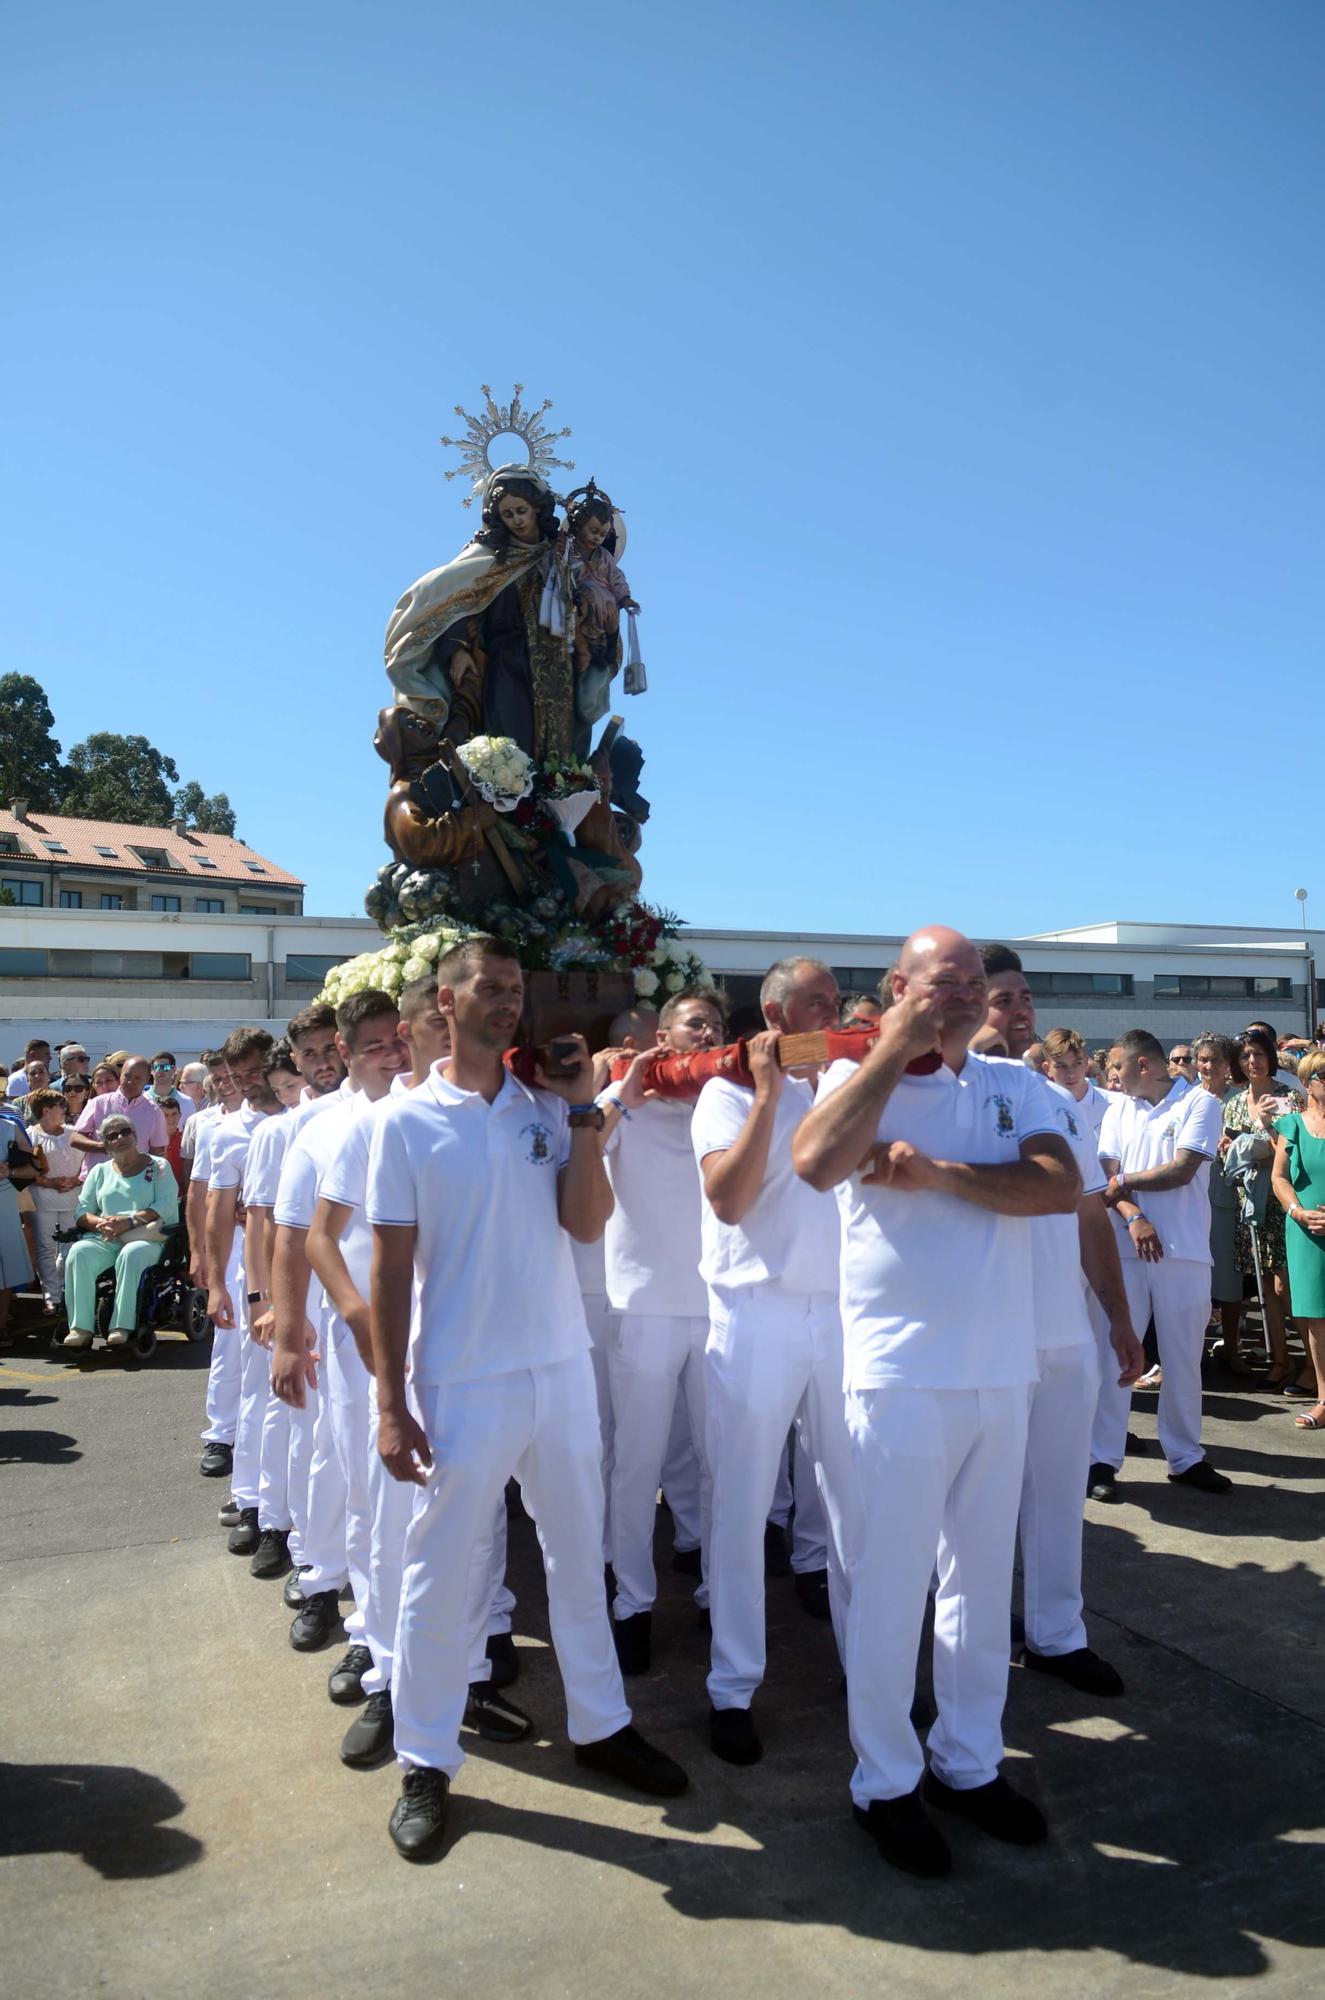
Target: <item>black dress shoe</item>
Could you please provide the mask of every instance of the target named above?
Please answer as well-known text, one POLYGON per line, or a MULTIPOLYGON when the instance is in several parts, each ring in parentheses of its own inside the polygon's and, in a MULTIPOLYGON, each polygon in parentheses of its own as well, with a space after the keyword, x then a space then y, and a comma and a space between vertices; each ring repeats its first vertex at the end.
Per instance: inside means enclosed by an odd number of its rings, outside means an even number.
POLYGON ((218 1511, 218 1521, 228 1528, 237 1525, 241 1518, 243 1510, 239 1502, 232 1495, 221 1507, 218 1511))
POLYGON ((1103 1697, 1117 1697, 1125 1694, 1124 1684, 1117 1670, 1086 1646, 1058 1656, 1044 1656, 1025 1645, 1021 1660, 1025 1667, 1061 1680, 1079 1691, 1103 1697))
POLYGON ((318 1650, 327 1643, 340 1624, 339 1592, 333 1588, 308 1595, 302 1610, 297 1614, 290 1628, 290 1644, 295 1650, 306 1651, 318 1650))
POLYGON ((462 1726, 475 1730, 483 1738, 490 1741, 509 1744, 522 1741, 528 1736, 533 1726, 531 1718, 515 1704, 495 1689, 489 1681, 470 1684, 465 1707, 462 1726))
POLYGON ((237 1523, 231 1530, 227 1540, 228 1551, 233 1554, 251 1556, 258 1546, 260 1539, 257 1507, 242 1509, 237 1523))
POLYGON ((199 1468, 201 1476, 211 1478, 229 1476, 233 1468, 233 1446, 218 1442, 210 1442, 205 1445, 200 1461, 199 1468))
POLYGON ((394 1723, 390 1689, 368 1696, 366 1703, 343 1737, 340 1748, 341 1761, 352 1768, 368 1769, 384 1761, 392 1753, 394 1723))
POLYGON ((671 1560, 671 1569, 674 1573, 698 1579, 702 1573, 702 1561, 700 1548, 674 1551, 671 1560))
POLYGON ((1125 1456, 1144 1457, 1149 1455, 1148 1445, 1141 1437, 1129 1431, 1126 1435, 1125 1442, 1125 1456))
POLYGON ((282 1575, 292 1567, 288 1551, 288 1531, 270 1529, 262 1532, 257 1549, 250 1564, 250 1571, 253 1576, 261 1578, 272 1578, 282 1575))
POLYGON ((908 1718, 918 1734, 922 1734, 932 1727, 937 1718, 937 1710, 933 1701, 918 1689, 913 1696, 908 1718))
POLYGON ((1094 1463, 1089 1468, 1087 1484, 1087 1497, 1102 1502, 1116 1502, 1119 1497, 1115 1470, 1105 1463, 1094 1463))
POLYGON ((615 1777, 635 1790, 655 1796, 666 1797, 678 1796, 688 1788, 688 1776, 679 1765, 649 1744, 631 1724, 596 1742, 574 1746, 574 1756, 577 1763, 615 1777))
POLYGON ((1031 1800, 1014 1790, 1001 1775, 985 1785, 968 1790, 958 1790, 947 1785, 931 1769, 921 1783, 925 1803, 965 1818, 995 1838, 1015 1845, 1035 1845, 1047 1839, 1048 1827, 1043 1815, 1031 1800))
POLYGON ((795 1592, 803 1610, 812 1617, 825 1621, 831 1618, 828 1588, 827 1569, 797 1573, 794 1578, 795 1592))
POLYGON ((935 1878, 947 1875, 951 1867, 951 1855, 946 1842, 925 1811, 917 1791, 894 1799, 871 1801, 868 1809, 853 1804, 853 1815, 856 1821, 873 1839, 882 1857, 901 1871, 921 1877, 935 1878))
POLYGON ((651 1612, 644 1611, 621 1620, 614 1620, 612 1628, 621 1672, 626 1677, 644 1674, 651 1665, 651 1612))
POLYGON ((309 1571, 309 1565, 299 1565, 287 1578, 282 1594, 285 1605, 292 1611, 300 1611, 304 1608, 306 1601, 302 1587, 302 1581, 309 1571))
POLYGON ((710 1714, 710 1746, 716 1755, 729 1763, 740 1766, 752 1765, 762 1759, 763 1747, 748 1709, 736 1708, 720 1709, 712 1708, 710 1714))
POLYGON ((790 1560, 788 1552, 786 1528, 772 1521, 767 1521, 764 1533, 764 1573, 766 1579, 781 1578, 790 1574, 790 1560))
POLYGON ((509 1686, 518 1678, 520 1671, 520 1660, 512 1636, 508 1633, 491 1635, 486 1642, 485 1653, 491 1667, 488 1685, 497 1689, 509 1686))
POLYGON ((1217 1472, 1206 1459, 1201 1459, 1181 1473, 1168 1473, 1169 1482, 1211 1494, 1222 1494, 1232 1490, 1233 1484, 1231 1479, 1217 1472))
POLYGON ((443 1846, 449 1781, 444 1773, 425 1767, 406 1767, 402 1777, 402 1793, 390 1816, 389 1832, 398 1852, 408 1860, 420 1861, 430 1859, 443 1846))
POLYGON ((362 1644, 352 1644, 333 1669, 328 1680, 328 1694, 331 1701, 338 1705, 354 1705, 366 1699, 362 1685, 362 1676, 371 1669, 372 1659, 370 1650, 362 1644))

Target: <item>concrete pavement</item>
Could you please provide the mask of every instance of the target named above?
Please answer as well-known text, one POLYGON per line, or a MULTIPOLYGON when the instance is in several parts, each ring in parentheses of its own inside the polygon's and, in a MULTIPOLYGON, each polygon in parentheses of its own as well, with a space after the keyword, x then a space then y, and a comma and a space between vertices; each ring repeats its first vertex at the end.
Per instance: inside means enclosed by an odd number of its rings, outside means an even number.
MULTIPOLYGON (((1207 1989, 1303 1996, 1325 1986, 1325 1557, 1325 1439, 1295 1431, 1282 1398, 1212 1382, 1207 1406, 1212 1457, 1239 1482, 1224 1500, 1168 1487, 1158 1456, 1127 1461, 1124 1505, 1088 1509, 1087 1592, 1092 1638, 1128 1681, 1123 1701, 1097 1704, 1016 1668, 1008 1706, 1009 1774, 1041 1800, 1055 1832, 1047 1849, 1017 1853, 957 1827, 951 1880, 923 1885, 887 1871, 849 1817, 846 1786, 851 1760, 830 1629, 805 1618, 787 1580, 769 1584, 770 1676, 758 1708, 766 1759, 745 1773, 716 1762, 705 1746, 704 1643, 684 1582, 666 1569, 653 1672, 631 1690, 640 1727, 691 1770, 690 1794, 663 1808, 587 1782, 570 1758, 532 1528, 512 1522, 511 1553, 523 1674, 513 1693, 541 1724, 538 1741, 507 1751, 477 1742, 453 1792, 450 1845, 438 1865, 410 1869, 385 1835, 395 1772, 347 1773, 335 1751, 351 1713, 327 1702, 324 1678, 339 1649, 310 1658, 292 1653, 278 1584, 260 1584, 223 1548, 218 1485, 196 1476, 206 1351, 167 1339, 146 1365, 62 1360, 25 1341, 0 1363, 0 1558, 11 1666, 0 1790, 0 1919, 7 1993, 261 2000, 370 1990, 636 1996, 942 1994, 967 1981, 989 1996, 1027 1988, 1089 2000, 1207 1989)), ((1138 1398, 1137 1431, 1153 1439, 1153 1398, 1138 1398)))

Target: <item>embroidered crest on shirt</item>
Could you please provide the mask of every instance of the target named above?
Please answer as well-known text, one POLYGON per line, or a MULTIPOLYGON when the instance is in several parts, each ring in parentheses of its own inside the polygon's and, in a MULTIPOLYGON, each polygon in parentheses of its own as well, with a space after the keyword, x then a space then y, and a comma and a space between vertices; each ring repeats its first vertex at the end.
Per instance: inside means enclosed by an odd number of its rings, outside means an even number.
POLYGON ((1010 1100, 1004 1095, 996 1093, 992 1100, 997 1112, 997 1130, 1000 1135, 1012 1135, 1016 1129, 1010 1100))
POLYGON ((551 1133, 547 1127, 536 1121, 521 1129, 521 1136, 527 1136, 530 1142, 529 1161, 534 1164, 546 1164, 553 1158, 550 1146, 551 1133))
POLYGON ((1073 1113, 1069 1108, 1064 1107, 1061 1114, 1069 1132, 1073 1138, 1079 1137, 1080 1129, 1073 1113))

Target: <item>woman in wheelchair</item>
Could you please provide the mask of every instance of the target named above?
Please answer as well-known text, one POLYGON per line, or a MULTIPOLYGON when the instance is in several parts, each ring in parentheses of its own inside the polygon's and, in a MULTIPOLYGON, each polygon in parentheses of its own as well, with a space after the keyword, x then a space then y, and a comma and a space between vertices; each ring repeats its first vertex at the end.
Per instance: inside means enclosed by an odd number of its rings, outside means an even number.
POLYGON ((170 1164, 140 1151, 136 1130, 127 1116, 112 1114, 102 1125, 99 1136, 109 1158, 90 1169, 80 1193, 76 1221, 80 1236, 70 1249, 65 1268, 65 1300, 69 1329, 63 1344, 66 1348, 87 1349, 94 1339, 97 1277, 112 1266, 115 1270, 115 1302, 107 1345, 121 1347, 133 1340, 141 1278, 162 1256, 164 1231, 178 1221, 178 1194, 170 1164))

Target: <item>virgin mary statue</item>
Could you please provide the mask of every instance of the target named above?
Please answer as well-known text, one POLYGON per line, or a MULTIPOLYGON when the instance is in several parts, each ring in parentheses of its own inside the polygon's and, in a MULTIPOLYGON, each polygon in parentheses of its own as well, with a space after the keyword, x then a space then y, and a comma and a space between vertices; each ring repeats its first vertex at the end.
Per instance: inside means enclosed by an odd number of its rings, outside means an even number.
POLYGON ((385 660, 397 697, 432 721, 439 734, 459 744, 478 732, 510 737, 539 762, 571 756, 574 736, 574 677, 570 643, 573 612, 558 537, 555 496, 541 477, 529 466, 501 466, 490 476, 484 491, 481 530, 453 561, 419 579, 398 601, 387 626, 385 660))

